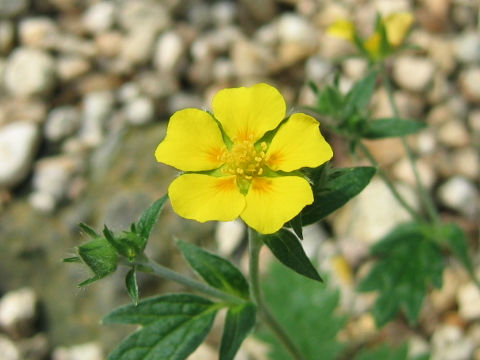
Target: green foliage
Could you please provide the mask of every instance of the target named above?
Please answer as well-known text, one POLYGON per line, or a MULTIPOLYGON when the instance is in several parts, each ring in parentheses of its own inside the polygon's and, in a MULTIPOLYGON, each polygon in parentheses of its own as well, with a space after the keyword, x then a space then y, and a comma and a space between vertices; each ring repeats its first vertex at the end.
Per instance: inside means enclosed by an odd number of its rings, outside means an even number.
POLYGON ((80 223, 79 226, 87 235, 93 239, 94 239, 101 236, 92 228, 86 224, 82 223, 80 223))
POLYGON ((202 297, 190 294, 171 294, 142 301, 136 305, 128 305, 115 310, 102 320, 104 324, 138 324, 142 327, 127 338, 108 356, 107 360, 183 360, 199 346, 210 330, 219 305, 212 302, 202 297))
POLYGON ((289 224, 292 229, 299 239, 303 240, 302 219, 301 212, 299 215, 290 220, 289 224))
POLYGON ((372 121, 365 122, 361 130, 361 136, 368 139, 378 139, 382 138, 403 136, 411 134, 418 132, 423 129, 427 126, 426 124, 415 120, 392 118, 383 118, 381 119, 376 119, 372 121))
POLYGON ((260 239, 266 244, 278 260, 283 264, 296 272, 313 280, 323 281, 305 253, 299 241, 295 235, 287 230, 283 229, 273 234, 267 235, 259 235, 260 239))
POLYGON ((439 289, 442 284, 442 274, 444 266, 444 259, 439 247, 430 238, 430 232, 425 225, 414 222, 399 225, 371 248, 371 253, 379 259, 367 276, 359 284, 359 291, 379 291, 379 296, 372 311, 378 325, 382 326, 392 319, 400 308, 404 310, 410 323, 416 323, 426 292, 431 284, 439 289))
MULTIPOLYGON (((337 333, 345 325, 345 319, 335 314, 335 310, 339 301, 339 292, 316 282, 298 275, 277 263, 273 263, 262 285, 267 303, 281 324, 289 333, 304 354, 306 359, 334 360, 339 358, 344 346, 336 340, 337 333)), ((256 333, 261 339, 268 342, 271 346, 270 359, 275 360, 291 360, 290 356, 278 342, 274 336, 264 328, 256 333)))
POLYGON ((112 273, 116 270, 118 262, 118 257, 115 250, 106 239, 100 237, 78 247, 78 254, 82 261, 93 271, 94 275, 93 277, 82 282, 79 286, 84 286, 103 278, 112 273))
POLYGON ((208 284, 223 291, 240 297, 245 299, 249 299, 249 286, 247 281, 241 272, 227 260, 202 249, 192 244, 178 240, 177 244, 183 255, 191 266, 208 284))
POLYGON ((362 80, 358 81, 346 95, 346 104, 344 112, 344 116, 348 117, 352 116, 355 112, 360 113, 364 112, 372 96, 375 89, 376 81, 378 77, 378 70, 371 70, 362 80))
POLYGON ((361 192, 368 184, 376 172, 375 168, 371 167, 354 167, 348 168, 336 169, 328 173, 325 180, 317 179, 313 178, 314 203, 304 208, 301 213, 303 226, 319 221, 339 208, 361 192))
POLYGON ((144 249, 149 237, 152 230, 157 221, 166 202, 168 198, 168 195, 165 195, 156 201, 148 208, 145 211, 134 228, 135 232, 139 235, 142 242, 141 245, 143 245, 142 250, 144 249))
POLYGON ((136 276, 136 271, 134 266, 127 274, 125 280, 125 284, 128 292, 134 304, 137 305, 139 300, 139 294, 136 276))
POLYGON ((225 322, 223 334, 221 342, 220 353, 220 360, 233 360, 242 342, 254 327, 256 320, 256 306, 252 303, 247 303, 232 307, 228 310, 225 322))

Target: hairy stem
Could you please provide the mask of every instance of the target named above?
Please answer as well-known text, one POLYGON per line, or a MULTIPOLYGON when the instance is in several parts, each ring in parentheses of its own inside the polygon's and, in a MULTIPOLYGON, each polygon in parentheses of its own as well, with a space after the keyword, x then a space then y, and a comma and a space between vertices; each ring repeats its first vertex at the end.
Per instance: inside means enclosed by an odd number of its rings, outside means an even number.
POLYGON ((274 334, 280 342, 295 360, 305 360, 305 358, 292 340, 270 311, 264 300, 260 286, 259 275, 259 253, 263 243, 258 237, 257 233, 252 229, 248 228, 249 248, 249 275, 251 291, 253 300, 257 306, 259 316, 274 334))

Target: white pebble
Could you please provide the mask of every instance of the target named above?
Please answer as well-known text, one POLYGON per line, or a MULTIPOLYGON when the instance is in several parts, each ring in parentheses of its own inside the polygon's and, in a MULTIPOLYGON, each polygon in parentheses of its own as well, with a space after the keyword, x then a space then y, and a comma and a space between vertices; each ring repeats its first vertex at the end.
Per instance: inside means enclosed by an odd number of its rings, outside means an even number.
POLYGON ((130 124, 135 125, 141 125, 146 124, 152 121, 154 116, 155 111, 155 107, 153 101, 146 97, 140 97, 133 100, 126 104, 125 111, 126 117, 130 124))
POLYGON ((33 330, 34 321, 36 317, 37 303, 37 296, 31 288, 23 288, 21 289, 9 292, 2 297, 0 301, 0 326, 16 337, 23 337, 31 335, 34 329, 33 330))
POLYGON ((444 205, 465 215, 473 218, 478 211, 479 203, 478 192, 475 186, 469 181, 463 177, 455 176, 447 181, 439 187, 437 192, 440 202, 444 205))

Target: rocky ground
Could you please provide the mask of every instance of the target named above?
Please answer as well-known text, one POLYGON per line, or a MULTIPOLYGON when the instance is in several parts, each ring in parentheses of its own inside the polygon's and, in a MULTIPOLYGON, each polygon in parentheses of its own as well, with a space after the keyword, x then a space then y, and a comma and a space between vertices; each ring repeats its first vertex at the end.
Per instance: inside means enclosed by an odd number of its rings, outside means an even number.
MULTIPOLYGON (((397 57, 388 65, 397 87, 395 95, 403 115, 426 121, 430 127, 410 140, 419 158, 420 174, 441 209, 442 217, 457 221, 469 233, 473 252, 478 246, 480 152, 480 57, 479 4, 474 0, 244 0, 240 1, 136 0, 0 0, 0 253, 2 257, 0 264, 0 346, 4 360, 32 359, 85 360, 104 359, 103 353, 123 334, 108 335, 112 329, 99 329, 98 320, 114 306, 127 301, 120 275, 80 292, 75 285, 88 274, 60 263, 82 241, 75 224, 84 220, 100 228, 105 221, 117 230, 132 220, 149 202, 163 194, 174 172, 154 163, 153 150, 164 134, 165 121, 173 111, 186 107, 208 107, 213 94, 220 88, 266 81, 278 87, 292 106, 311 105, 313 96, 305 84, 308 79, 320 85, 329 81, 335 69, 341 72, 341 85, 345 90, 365 74, 367 62, 353 58, 337 63, 336 58, 353 53, 350 45, 325 34, 325 28, 340 16, 354 19, 362 32, 369 33, 377 12, 412 11, 417 19, 409 40, 420 48, 397 57)), ((342 308, 354 318, 343 336, 356 340, 376 331, 371 316, 365 311, 372 300, 355 294, 353 288, 369 246, 397 222, 408 218, 379 180, 374 180, 359 198, 330 218, 331 232, 314 225, 311 240, 304 243, 310 254, 321 254, 321 267, 336 274, 336 284, 343 289, 342 308), (348 271, 339 271, 333 258, 341 253, 348 271)), ((444 289, 431 293, 425 305, 421 329, 409 330, 395 323, 383 332, 401 334, 413 344, 412 349, 430 349, 435 360, 480 359, 480 294, 454 260, 445 273, 444 289)), ((212 239, 213 226, 200 226, 182 220, 167 210, 157 241, 149 245, 151 254, 165 263, 176 264, 176 255, 171 250, 170 233, 180 234, 191 240, 212 239)), ((412 174, 398 140, 382 140, 367 144, 415 203, 412 174)), ((239 244, 230 240, 233 231, 241 242, 241 229, 235 224, 226 224, 217 228, 219 250, 228 256, 239 244)), ((377 116, 392 115, 384 89, 376 91, 371 111, 377 116)), ((338 167, 352 164, 342 142, 331 136, 336 151, 334 162, 338 167)), ((146 295, 166 286, 145 279, 143 285, 146 295)), ((197 359, 213 358, 205 346, 197 359)), ((253 341, 246 349, 259 347, 253 341)))

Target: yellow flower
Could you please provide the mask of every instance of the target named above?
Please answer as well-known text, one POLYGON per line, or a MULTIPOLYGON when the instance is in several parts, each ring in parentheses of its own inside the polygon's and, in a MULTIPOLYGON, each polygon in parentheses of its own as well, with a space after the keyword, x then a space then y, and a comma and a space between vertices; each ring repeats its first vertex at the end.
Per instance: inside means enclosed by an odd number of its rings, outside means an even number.
POLYGON ((282 95, 272 86, 262 83, 249 87, 223 89, 216 94, 212 101, 213 115, 208 112, 191 108, 178 111, 170 118, 165 139, 158 146, 155 153, 157 161, 167 164, 185 172, 172 182, 168 191, 173 208, 180 216, 202 222, 213 220, 228 221, 241 217, 247 225, 263 234, 274 233, 295 216, 307 205, 313 203, 313 193, 309 182, 297 170, 304 167, 318 167, 333 156, 332 150, 319 131, 319 124, 314 118, 302 113, 293 114, 285 122, 286 105, 282 95))
POLYGON ((352 21, 342 19, 338 20, 331 25, 327 30, 327 34, 340 38, 348 40, 357 46, 363 47, 372 59, 378 59, 390 55, 392 51, 400 46, 403 42, 414 21, 413 14, 406 12, 399 12, 380 19, 376 30, 367 40, 363 40, 358 36, 357 31, 352 21), (386 37, 385 41, 388 48, 382 48, 382 28, 386 37))

